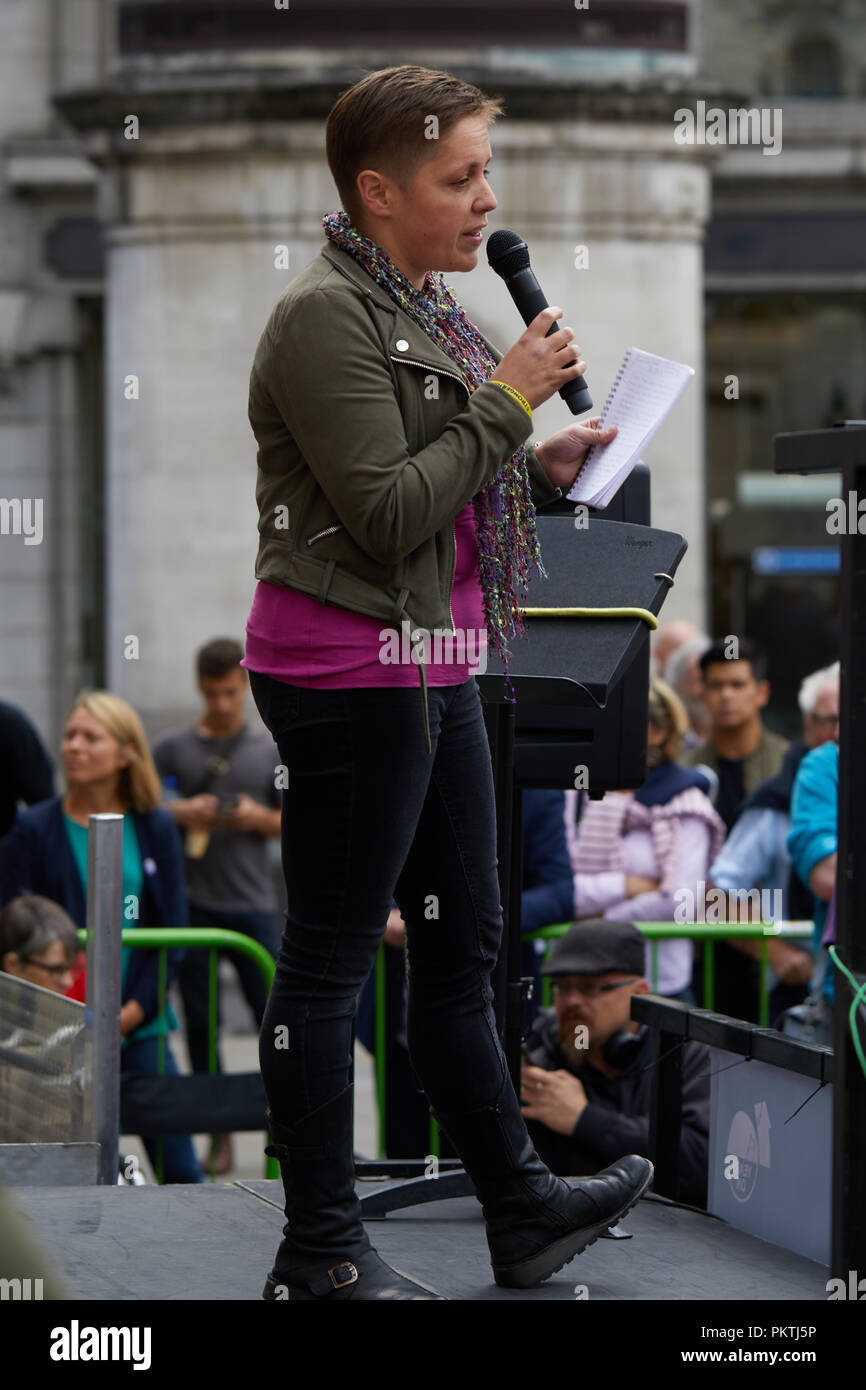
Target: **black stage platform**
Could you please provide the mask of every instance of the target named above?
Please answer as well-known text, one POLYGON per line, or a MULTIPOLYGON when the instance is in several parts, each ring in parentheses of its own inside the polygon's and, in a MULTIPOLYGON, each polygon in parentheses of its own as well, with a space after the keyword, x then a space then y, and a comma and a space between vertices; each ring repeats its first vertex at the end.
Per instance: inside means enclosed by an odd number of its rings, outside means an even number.
MULTIPOLYGON (((643 1199, 621 1224, 632 1239, 601 1239, 538 1288, 527 1291, 502 1290, 493 1283, 480 1207, 474 1198, 460 1198, 407 1209, 366 1225, 382 1257, 452 1300, 619 1300, 705 1301, 825 1300, 829 1268, 738 1231, 716 1218, 651 1197, 643 1199)), ((67 1283, 70 1298, 88 1300, 258 1300, 281 1235, 283 1196, 280 1182, 254 1181, 183 1186, 12 1188, 6 1194, 27 1221, 48 1258, 67 1283)), ((359 1182, 363 1193, 392 1184, 359 1182)))

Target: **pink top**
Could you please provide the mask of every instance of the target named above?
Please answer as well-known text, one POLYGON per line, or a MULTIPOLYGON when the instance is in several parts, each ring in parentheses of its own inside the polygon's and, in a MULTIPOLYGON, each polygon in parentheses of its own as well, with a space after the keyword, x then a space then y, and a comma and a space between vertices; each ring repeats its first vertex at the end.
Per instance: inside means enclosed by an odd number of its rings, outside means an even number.
POLYGON ((473 505, 470 500, 455 517, 456 564, 451 603, 456 637, 431 634, 422 645, 419 637, 413 645, 410 626, 388 626, 384 621, 329 604, 322 604, 300 591, 259 580, 246 627, 246 647, 241 666, 299 686, 329 688, 419 686, 418 657, 424 656, 428 686, 463 684, 484 663, 487 638, 484 622, 473 505))

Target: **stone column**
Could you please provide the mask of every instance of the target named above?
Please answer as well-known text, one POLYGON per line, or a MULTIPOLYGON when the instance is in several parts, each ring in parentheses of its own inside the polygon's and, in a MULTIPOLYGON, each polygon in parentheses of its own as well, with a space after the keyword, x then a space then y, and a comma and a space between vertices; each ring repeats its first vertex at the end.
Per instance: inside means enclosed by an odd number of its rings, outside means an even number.
MULTIPOLYGON (((618 121, 606 104, 598 118, 501 121, 492 132, 492 182, 499 204, 489 223, 518 231, 529 244, 533 269, 550 302, 564 308, 561 324, 572 326, 588 365, 586 376, 594 404, 593 416, 600 412, 627 348, 632 346, 694 366, 696 375, 643 456, 652 473, 652 524, 684 534, 690 545, 664 609, 664 620, 677 616, 703 622, 706 602, 705 543, 703 240, 710 202, 710 170, 705 149, 685 148, 673 143, 673 104, 655 93, 646 118, 631 100, 618 121)), ((522 325, 506 289, 481 258, 475 273, 454 277, 455 294, 503 350, 519 336, 522 325)), ((534 412, 534 431, 542 438, 575 419, 557 396, 534 412)))
POLYGON ((92 217, 96 174, 51 105, 56 90, 66 84, 99 83, 111 48, 110 17, 104 0, 9 0, 0 7, 0 360, 0 593, 0 648, 4 654, 1 698, 23 709, 38 730, 57 768, 59 737, 68 707, 81 682, 89 656, 82 626, 83 548, 94 519, 87 515, 84 483, 88 400, 81 376, 101 286, 92 217))

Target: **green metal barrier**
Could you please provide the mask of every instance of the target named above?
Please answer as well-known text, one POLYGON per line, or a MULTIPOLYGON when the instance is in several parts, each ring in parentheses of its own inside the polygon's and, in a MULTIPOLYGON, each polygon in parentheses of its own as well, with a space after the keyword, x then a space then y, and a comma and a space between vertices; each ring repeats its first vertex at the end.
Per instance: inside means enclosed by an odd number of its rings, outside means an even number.
MULTIPOLYGON (((633 925, 651 942, 651 988, 656 993, 658 982, 658 940, 684 939, 706 943, 703 962, 704 1007, 711 1011, 714 1006, 714 944, 716 940, 761 939, 760 965, 759 1024, 764 1027, 769 1026, 769 991, 767 979, 768 945, 771 936, 782 940, 812 939, 814 924, 810 921, 792 921, 775 924, 778 928, 768 932, 765 923, 700 923, 688 925, 671 922, 637 922, 633 925)), ((375 1029, 376 1051, 375 1065, 378 1126, 379 1158, 385 1158, 386 1044, 385 990, 385 952, 388 948, 382 940, 377 954, 375 972, 375 1029)), ((568 922, 544 927, 524 935, 522 939, 550 941, 563 936, 575 923, 568 922)), ((430 1121, 430 1154, 439 1155, 439 1129, 431 1114, 430 1121)), ((541 1007, 549 1007, 551 1000, 551 983, 549 977, 543 977, 541 1007)))
MULTIPOLYGON (((374 976, 375 996, 374 1028, 375 1050, 375 1083, 377 1103, 377 1126, 378 1158, 384 1158, 386 1146, 385 1106, 386 1084, 386 1011, 385 1006, 386 984, 386 950, 395 948, 385 946, 384 937, 376 955, 374 976)), ((441 1156, 440 1131, 439 1127, 431 1112, 429 1119, 428 1140, 428 1156, 441 1156)))
MULTIPOLYGON (((189 948, 209 949, 209 1011, 208 1034, 209 1074, 216 1073, 217 1037, 217 1001, 218 951, 228 949, 239 951, 255 960, 270 990, 275 970, 275 960, 262 945, 244 934, 221 928, 136 928, 122 928, 121 941, 123 947, 155 949, 159 952, 157 1014, 163 1014, 167 1003, 167 954, 168 949, 189 948)), ((157 1075, 164 1075, 166 1034, 160 1032, 157 1043, 157 1075)), ((278 1159, 265 1156, 264 1177, 271 1179, 280 1177, 278 1159)), ((156 1170, 157 1181, 162 1183, 164 1177, 162 1142, 158 1138, 156 1170)), ((86 945, 87 931, 81 928, 77 933, 79 940, 86 945)), ((211 1169, 210 1180, 215 1181, 215 1173, 211 1169)))

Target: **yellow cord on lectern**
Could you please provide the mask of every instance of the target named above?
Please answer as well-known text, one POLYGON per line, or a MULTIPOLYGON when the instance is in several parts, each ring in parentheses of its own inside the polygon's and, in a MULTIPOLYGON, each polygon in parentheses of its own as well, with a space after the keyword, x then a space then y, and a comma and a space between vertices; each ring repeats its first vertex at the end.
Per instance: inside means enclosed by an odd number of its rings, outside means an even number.
POLYGON ((658 617, 649 610, 639 607, 604 607, 596 608, 588 607, 566 608, 544 607, 522 607, 518 610, 527 617, 566 617, 587 618, 592 617, 607 618, 624 617, 639 618, 646 622, 652 631, 659 627, 658 617))

